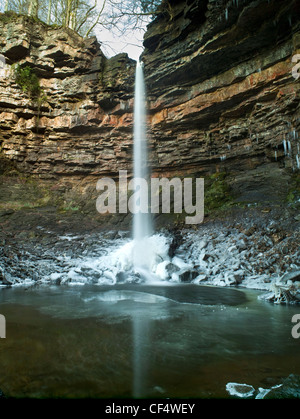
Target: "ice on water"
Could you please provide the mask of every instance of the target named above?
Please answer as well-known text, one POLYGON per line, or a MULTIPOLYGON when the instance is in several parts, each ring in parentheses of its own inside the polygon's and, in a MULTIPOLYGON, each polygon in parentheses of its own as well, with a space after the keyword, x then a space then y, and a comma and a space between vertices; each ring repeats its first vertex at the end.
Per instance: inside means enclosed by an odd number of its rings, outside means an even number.
POLYGON ((113 285, 119 282, 147 282, 153 284, 167 279, 164 269, 165 264, 169 263, 171 260, 168 254, 171 239, 161 234, 156 234, 141 240, 115 240, 115 242, 106 243, 105 249, 99 244, 99 255, 84 256, 77 258, 66 258, 65 262, 67 265, 65 269, 55 271, 43 278, 45 282, 52 282, 59 281, 60 283, 77 284, 75 285, 90 283, 102 285, 113 285), (136 265, 136 251, 137 247, 139 254, 139 263, 136 265))
POLYGON ((90 302, 93 300, 97 300, 102 302, 115 303, 128 300, 143 303, 152 303, 150 304, 168 301, 169 299, 165 297, 149 293, 142 292, 130 290, 110 290, 99 293, 94 294, 93 296, 84 300, 86 302, 90 302))

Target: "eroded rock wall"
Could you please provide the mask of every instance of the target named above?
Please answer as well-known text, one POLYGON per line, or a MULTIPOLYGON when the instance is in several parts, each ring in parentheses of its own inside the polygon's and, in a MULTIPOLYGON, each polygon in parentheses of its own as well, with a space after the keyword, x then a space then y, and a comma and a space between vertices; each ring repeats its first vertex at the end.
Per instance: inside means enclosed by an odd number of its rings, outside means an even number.
POLYGON ((225 171, 233 190, 243 200, 273 199, 284 195, 293 173, 299 172, 299 131, 300 127, 299 96, 300 81, 292 76, 292 57, 300 52, 300 6, 297 0, 194 0, 187 1, 175 0, 165 4, 171 4, 172 8, 165 7, 165 13, 161 13, 150 25, 145 37, 145 51, 143 56, 148 88, 153 150, 152 161, 155 168, 162 173, 182 174, 191 173, 199 175, 225 171))
MULTIPOLYGON (((150 150, 150 163, 154 176, 210 176, 217 172, 224 175, 235 199, 242 201, 281 200, 286 194, 292 179, 299 171, 299 132, 300 128, 299 95, 300 81, 292 76, 292 57, 300 52, 299 2, 295 0, 171 0, 163 2, 162 11, 149 26, 144 41, 145 49, 143 57, 147 89, 150 150)), ((83 39, 72 31, 48 26, 25 17, 4 14, 0 18, 0 52, 5 56, 7 65, 0 70, 0 144, 2 156, 12 160, 19 169, 40 178, 64 182, 90 184, 95 190, 95 181, 102 176, 117 177, 120 169, 132 170, 133 97, 135 62, 123 54, 107 60, 95 38, 83 39), (12 65, 31 66, 39 77, 45 98, 39 103, 29 98, 15 81, 12 65)))
POLYGON ((0 49, 6 60, 7 65, 1 69, 0 86, 0 144, 3 155, 13 160, 22 171, 45 178, 74 180, 107 175, 113 176, 118 170, 128 166, 131 160, 132 140, 132 121, 133 91, 135 63, 124 53, 110 59, 104 57, 96 38, 84 39, 72 31, 62 28, 50 27, 34 21, 27 17, 12 15, 1 15, 0 20, 0 49), (14 70, 17 66, 30 66, 38 77, 43 97, 39 98, 30 98, 15 81, 14 70))

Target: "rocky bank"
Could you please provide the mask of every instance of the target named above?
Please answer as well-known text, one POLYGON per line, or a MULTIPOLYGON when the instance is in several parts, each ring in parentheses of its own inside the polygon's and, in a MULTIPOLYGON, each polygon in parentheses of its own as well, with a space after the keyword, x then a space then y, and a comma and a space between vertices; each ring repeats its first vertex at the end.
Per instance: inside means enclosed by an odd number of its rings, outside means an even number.
MULTIPOLYGON (((281 208, 269 210, 250 208, 231 210, 221 218, 208 219, 196 229, 184 229, 164 228, 159 230, 155 240, 156 255, 153 270, 159 280, 174 283, 193 283, 201 285, 228 286, 252 288, 271 293, 263 295, 268 299, 277 303, 300 303, 299 240, 299 222, 293 216, 295 211, 281 208)), ((58 221, 54 211, 46 210, 40 211, 28 209, 21 218, 18 211, 1 223, 0 281, 3 286, 21 285, 30 286, 44 284, 91 284, 144 283, 144 278, 136 274, 130 263, 130 255, 131 231, 122 229, 103 230, 96 224, 78 217, 61 216, 58 221)))

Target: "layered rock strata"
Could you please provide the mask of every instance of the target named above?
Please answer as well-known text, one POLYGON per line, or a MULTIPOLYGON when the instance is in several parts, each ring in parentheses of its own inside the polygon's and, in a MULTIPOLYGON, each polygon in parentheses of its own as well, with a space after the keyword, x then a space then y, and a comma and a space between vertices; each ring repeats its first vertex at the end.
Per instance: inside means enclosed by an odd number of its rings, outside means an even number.
POLYGON ((45 178, 59 179, 64 178, 72 179, 103 175, 113 175, 121 168, 127 167, 131 157, 132 141, 131 127, 132 123, 132 97, 135 63, 125 53, 108 60, 102 53, 96 38, 84 39, 72 31, 38 24, 27 17, 4 15, 0 21, 0 38, 1 52, 5 56, 7 65, 1 69, 0 87, 1 137, 0 141, 3 155, 13 160, 22 171, 45 178), (14 71, 17 66, 30 67, 38 77, 43 97, 34 100, 15 82, 14 71))
POLYGON ((229 1, 221 0, 174 1, 172 9, 160 14, 150 25, 146 34, 144 58, 151 113, 151 129, 153 145, 152 164, 161 172, 204 174, 220 171, 229 175, 233 189, 245 200, 273 199, 282 195, 288 186, 291 174, 299 171, 299 130, 300 126, 299 81, 293 77, 292 70, 295 65, 292 61, 293 57, 300 52, 300 38, 299 5, 298 1, 252 0, 229 1))
MULTIPOLYGON (((163 2, 160 13, 149 26, 144 41, 145 49, 143 57, 147 88, 150 150, 150 165, 154 176, 209 176, 215 173, 225 174, 234 196, 240 201, 281 200, 287 193, 292 177, 299 172, 299 134, 300 124, 299 101, 299 81, 293 75, 292 57, 300 53, 299 3, 295 0, 280 1, 276 0, 172 0, 163 2)), ((5 14, 0 17, 0 52, 6 57, 6 67, 1 69, 0 88, 0 143, 2 156, 15 162, 19 169, 43 179, 93 185, 100 176, 117 177, 120 169, 132 170, 133 88, 135 62, 123 54, 107 60, 95 38, 83 39, 72 31, 48 26, 25 17, 5 14), (44 97, 38 103, 28 96, 15 81, 13 66, 30 66, 38 76, 44 97)))

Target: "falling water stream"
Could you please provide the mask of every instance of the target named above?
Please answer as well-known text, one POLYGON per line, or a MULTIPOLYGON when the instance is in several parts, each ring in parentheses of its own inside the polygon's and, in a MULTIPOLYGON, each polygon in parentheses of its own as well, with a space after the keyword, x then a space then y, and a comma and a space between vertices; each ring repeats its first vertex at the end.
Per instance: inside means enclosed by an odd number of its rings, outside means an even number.
POLYGON ((135 190, 139 190, 139 199, 136 203, 133 218, 133 238, 134 242, 133 255, 133 263, 136 270, 149 275, 149 263, 151 256, 151 249, 149 246, 148 240, 153 232, 152 227, 152 221, 150 212, 145 212, 145 208, 142 208, 142 202, 148 202, 148 182, 149 178, 148 157, 147 143, 146 124, 146 94, 142 62, 138 61, 136 66, 135 85, 134 118, 134 180, 135 190))
MULTIPOLYGON (((136 66, 135 85, 134 120, 134 177, 136 189, 138 186, 138 182, 148 182, 149 178, 148 158, 146 124, 146 93, 142 63, 138 61, 136 66)), ((149 277, 149 260, 151 249, 148 243, 148 239, 152 233, 151 213, 145 212, 141 212, 137 204, 133 216, 133 233, 134 247, 133 264, 136 271, 149 277)), ((134 344, 133 359, 133 367, 134 371, 133 378, 133 396, 137 398, 143 396, 145 390, 143 387, 143 376, 145 368, 142 367, 143 363, 143 355, 140 349, 144 346, 141 341, 147 336, 148 322, 139 317, 135 317, 133 321, 133 340, 134 344)), ((148 201, 148 193, 147 196, 140 196, 141 200, 148 201)), ((145 193, 147 189, 140 186, 141 193, 145 193)))
MULTIPOLYGON (((146 121, 146 94, 142 62, 138 62, 136 67, 135 86, 134 117, 134 178, 137 182, 142 179, 144 181, 148 182, 149 178, 148 155, 147 144, 146 121)), ((133 238, 136 240, 142 240, 152 234, 152 226, 150 213, 143 213, 136 208, 136 213, 134 214, 133 225, 133 238)), ((144 193, 145 189, 141 189, 142 193, 144 193)), ((148 196, 146 198, 148 201, 148 196)))

